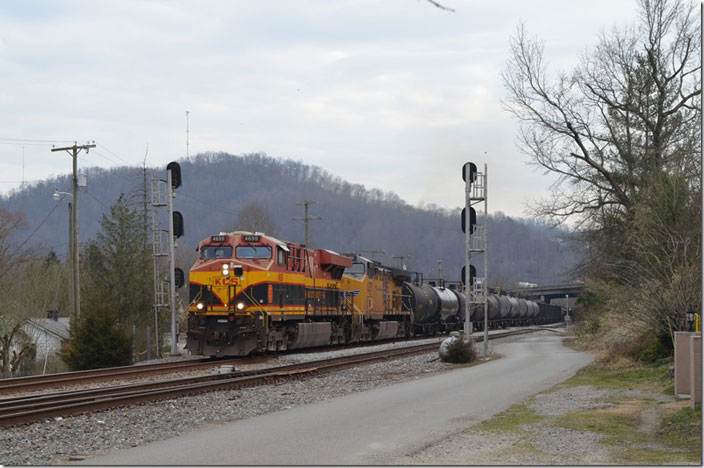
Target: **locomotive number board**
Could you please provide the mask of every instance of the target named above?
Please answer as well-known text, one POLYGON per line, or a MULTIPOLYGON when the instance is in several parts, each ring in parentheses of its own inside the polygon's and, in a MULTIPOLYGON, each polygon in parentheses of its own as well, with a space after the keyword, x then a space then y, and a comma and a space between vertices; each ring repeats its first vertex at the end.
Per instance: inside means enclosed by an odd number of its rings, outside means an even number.
POLYGON ((258 235, 246 235, 242 237, 245 242, 257 242, 260 240, 260 236, 258 235))

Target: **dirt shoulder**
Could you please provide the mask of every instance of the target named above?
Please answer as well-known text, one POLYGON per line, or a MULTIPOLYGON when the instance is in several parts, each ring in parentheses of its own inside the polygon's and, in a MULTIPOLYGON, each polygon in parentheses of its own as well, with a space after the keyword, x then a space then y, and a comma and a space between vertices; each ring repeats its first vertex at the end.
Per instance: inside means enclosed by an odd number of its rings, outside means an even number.
POLYGON ((531 397, 488 420, 472 426, 438 443, 413 454, 395 460, 393 464, 414 465, 576 465, 639 464, 650 465, 677 464, 702 465, 701 407, 690 409, 688 400, 676 400, 673 395, 672 382, 667 365, 648 367, 622 362, 606 366, 593 363, 565 382, 531 397))

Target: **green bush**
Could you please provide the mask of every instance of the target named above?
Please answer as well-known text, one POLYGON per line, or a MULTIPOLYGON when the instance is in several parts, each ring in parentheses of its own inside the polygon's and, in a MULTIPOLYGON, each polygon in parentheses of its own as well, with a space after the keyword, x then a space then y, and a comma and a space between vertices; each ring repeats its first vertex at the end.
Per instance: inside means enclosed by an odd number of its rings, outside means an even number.
POLYGON ((132 354, 132 344, 130 336, 120 328, 114 315, 106 310, 96 310, 85 316, 71 332, 71 341, 62 352, 61 357, 70 370, 83 370, 127 365, 131 364, 132 354))
POLYGON ((661 340, 657 340, 645 347, 638 353, 637 358, 638 361, 645 364, 655 363, 656 362, 671 355, 671 350, 664 345, 661 340))
POLYGON ((461 339, 456 339, 447 346, 447 356, 446 361, 452 363, 467 363, 476 359, 476 357, 472 344, 464 341, 461 339))

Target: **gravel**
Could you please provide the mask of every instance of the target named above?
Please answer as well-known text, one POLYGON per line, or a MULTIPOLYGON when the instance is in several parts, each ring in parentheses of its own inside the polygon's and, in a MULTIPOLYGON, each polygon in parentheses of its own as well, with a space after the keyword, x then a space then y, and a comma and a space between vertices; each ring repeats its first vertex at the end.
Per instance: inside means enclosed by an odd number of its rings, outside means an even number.
POLYGON ((614 393, 610 391, 598 389, 592 386, 580 386, 578 387, 565 388, 554 392, 543 393, 536 395, 534 401, 528 405, 530 409, 543 416, 551 416, 560 415, 570 411, 575 411, 599 408, 614 407, 613 403, 593 401, 607 398, 614 393))
MULTIPOLYGON (((276 385, 209 393, 196 396, 162 401, 63 418, 55 418, 31 424, 3 429, 0 439, 0 465, 42 465, 61 464, 117 450, 133 447, 176 436, 203 427, 251 417, 327 399, 426 376, 452 369, 453 365, 440 362, 435 351, 425 354, 352 368, 332 373, 304 377, 276 385)), ((403 342, 360 348, 279 356, 279 364, 284 364, 417 344, 416 340, 412 343, 403 342)), ((490 351, 496 343, 521 339, 521 335, 490 341, 490 351)), ((246 367, 269 367, 273 363, 267 362, 246 367)), ((480 342, 477 347, 480 353, 483 347, 480 342)))
MULTIPOLYGON (((609 457, 606 447, 600 443, 604 436, 593 432, 546 426, 539 423, 519 425, 516 431, 504 432, 482 431, 471 427, 417 453, 395 460, 393 464, 418 465, 450 465, 461 464, 484 465, 584 465, 608 463, 609 457)), ((528 407, 542 416, 558 416, 568 412, 583 409, 600 408, 610 404, 593 401, 612 395, 609 391, 600 390, 592 386, 581 386, 540 394, 529 400, 528 407)))
MULTIPOLYGON (((574 411, 612 407, 617 405, 602 400, 617 397, 651 398, 656 401, 672 401, 674 397, 640 390, 603 390, 590 385, 564 388, 539 394, 524 401, 528 408, 546 418, 535 423, 521 425, 509 432, 483 431, 470 426, 463 431, 425 448, 416 453, 394 460, 393 464, 406 465, 599 465, 614 464, 609 448, 601 442, 606 436, 595 432, 577 430, 561 427, 551 427, 551 422, 557 417, 574 411)), ((674 452, 684 451, 654 442, 641 443, 629 442, 625 444, 633 448, 674 452)))

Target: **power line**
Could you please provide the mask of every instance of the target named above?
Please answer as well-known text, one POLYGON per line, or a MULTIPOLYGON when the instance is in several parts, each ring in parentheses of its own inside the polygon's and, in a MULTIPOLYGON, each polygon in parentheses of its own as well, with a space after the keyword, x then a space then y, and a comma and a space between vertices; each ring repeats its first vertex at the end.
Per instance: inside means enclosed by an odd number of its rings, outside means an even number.
POLYGON ((0 144, 4 145, 25 146, 48 146, 55 143, 42 143, 22 142, 18 142, 0 141, 0 144))
POLYGON ((41 143, 60 143, 71 142, 75 140, 59 140, 37 139, 22 139, 16 138, 0 137, 0 141, 26 142, 41 143))
POLYGON ((122 163, 110 157, 106 154, 99 150, 95 149, 94 148, 94 153, 106 160, 116 165, 120 166, 124 165, 122 163))
POLYGON ((59 206, 59 202, 58 201, 55 205, 45 217, 34 230, 20 245, 16 250, 20 250, 34 235, 38 230, 55 210, 59 206))
POLYGON ((180 192, 179 191, 179 195, 184 196, 204 205, 205 206, 212 208, 214 206, 226 213, 231 214, 234 216, 239 216, 239 214, 228 210, 223 208, 222 205, 218 205, 212 202, 213 201, 206 202, 187 194, 188 193, 180 192))
POLYGON ((83 191, 85 193, 95 200, 96 201, 105 208, 109 210, 110 208, 104 204, 104 203, 89 192, 84 188, 83 191))
POLYGON ((127 161, 119 155, 108 148, 104 145, 102 144, 98 144, 98 146, 105 150, 126 164, 130 166, 131 166, 135 165, 127 161))

